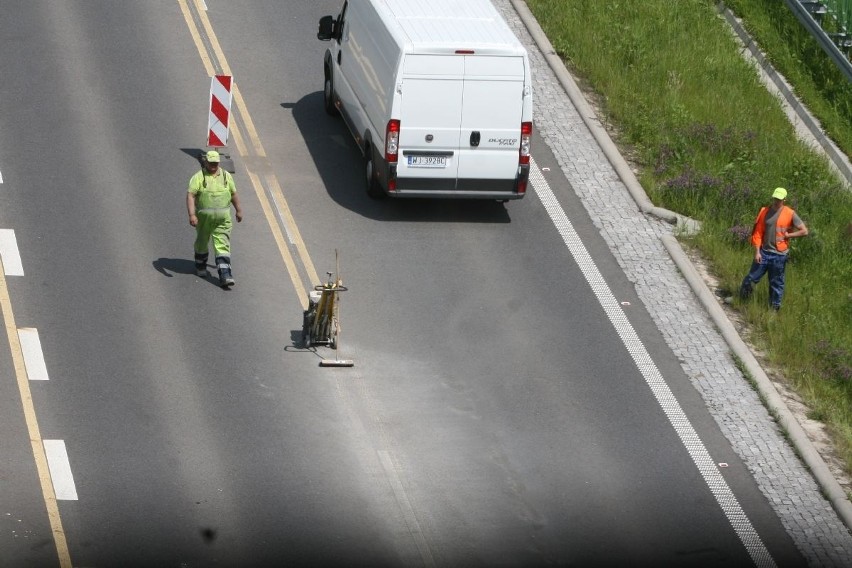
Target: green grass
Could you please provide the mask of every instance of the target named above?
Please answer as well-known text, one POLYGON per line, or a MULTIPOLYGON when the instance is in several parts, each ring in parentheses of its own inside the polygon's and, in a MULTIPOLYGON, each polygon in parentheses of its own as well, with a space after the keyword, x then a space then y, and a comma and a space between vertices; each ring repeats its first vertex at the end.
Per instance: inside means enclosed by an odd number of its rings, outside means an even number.
MULTIPOLYGON (((817 15, 816 19, 824 30, 829 33, 845 32, 852 33, 852 0, 823 0, 823 3, 827 8, 829 12, 821 17, 817 15)), ((841 46, 841 52, 846 51, 841 46)))
POLYGON ((725 3, 739 16, 743 18, 744 26, 763 49, 775 68, 791 82, 798 96, 818 119, 828 134, 848 156, 852 150, 852 130, 848 127, 852 119, 852 90, 846 78, 823 52, 818 44, 792 14, 782 0, 729 0, 725 3))
MULTIPOLYGON (((852 190, 830 170, 826 160, 798 141, 778 102, 759 81, 755 68, 744 60, 730 30, 710 0, 654 0, 607 2, 567 2, 563 0, 526 0, 554 47, 583 84, 597 93, 604 120, 616 126, 621 147, 638 163, 640 181, 654 203, 703 221, 703 231, 690 240, 712 264, 724 287, 735 291, 749 267, 753 249, 745 242, 758 210, 777 185, 789 189, 789 201, 810 228, 810 236, 792 242, 783 309, 779 314, 767 310, 768 296, 765 279, 758 285, 753 300, 736 304, 752 330, 750 338, 765 350, 770 364, 784 370, 787 380, 829 427, 848 470, 852 473, 852 190)), ((852 148, 852 87, 780 0, 732 0, 728 2, 776 66, 847 156, 852 148)))

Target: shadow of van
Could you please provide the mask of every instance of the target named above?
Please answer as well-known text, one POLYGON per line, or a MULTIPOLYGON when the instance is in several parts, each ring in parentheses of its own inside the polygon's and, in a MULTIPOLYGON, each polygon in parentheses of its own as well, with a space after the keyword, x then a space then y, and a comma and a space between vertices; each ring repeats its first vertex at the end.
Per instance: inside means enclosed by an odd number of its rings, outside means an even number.
POLYGON ((511 219, 504 204, 493 200, 388 198, 380 200, 371 199, 366 193, 365 168, 364 159, 342 118, 328 116, 323 107, 323 94, 321 90, 307 95, 295 103, 281 103, 281 108, 290 109, 317 170, 330 197, 341 206, 370 219, 382 221, 490 223, 509 223, 511 219))

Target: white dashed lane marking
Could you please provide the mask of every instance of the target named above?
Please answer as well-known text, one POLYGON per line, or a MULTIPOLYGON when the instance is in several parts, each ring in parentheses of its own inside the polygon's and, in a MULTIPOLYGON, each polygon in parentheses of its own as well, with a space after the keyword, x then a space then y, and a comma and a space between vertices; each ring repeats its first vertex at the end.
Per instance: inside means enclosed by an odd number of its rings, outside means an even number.
POLYGON ((27 366, 33 369, 39 365, 30 353, 30 362, 25 358, 22 340, 34 345, 33 336, 28 327, 19 329, 16 325, 6 275, 24 276, 14 232, 10 230, 0 230, 0 312, 2 316, 14 368, 14 374, 18 389, 33 455, 60 567, 69 568, 73 566, 56 499, 77 500, 77 495, 64 442, 60 440, 42 440, 27 374, 27 366))
POLYGON ((77 500, 78 498, 76 489, 65 444, 63 440, 43 440, 44 448, 48 463, 51 478, 55 495, 57 500, 77 500))
POLYGON ((25 363, 28 380, 43 380, 45 381, 49 379, 38 332, 36 328, 19 328, 18 333, 25 363))
POLYGON ((0 257, 2 257, 3 265, 6 276, 24 276, 23 268, 14 230, 10 229, 0 229, 0 257))

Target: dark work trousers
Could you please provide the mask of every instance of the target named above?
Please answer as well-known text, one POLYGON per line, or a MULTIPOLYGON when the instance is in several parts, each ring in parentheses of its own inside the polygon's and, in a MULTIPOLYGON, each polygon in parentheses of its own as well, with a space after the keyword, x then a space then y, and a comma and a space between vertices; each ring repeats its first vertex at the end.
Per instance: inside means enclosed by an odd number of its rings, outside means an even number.
POLYGON ((787 259, 787 255, 761 250, 761 263, 753 262, 749 272, 743 280, 740 291, 740 294, 743 299, 750 297, 754 285, 757 284, 764 274, 768 272, 769 286, 769 298, 770 304, 773 309, 780 309, 785 283, 785 267, 787 259))

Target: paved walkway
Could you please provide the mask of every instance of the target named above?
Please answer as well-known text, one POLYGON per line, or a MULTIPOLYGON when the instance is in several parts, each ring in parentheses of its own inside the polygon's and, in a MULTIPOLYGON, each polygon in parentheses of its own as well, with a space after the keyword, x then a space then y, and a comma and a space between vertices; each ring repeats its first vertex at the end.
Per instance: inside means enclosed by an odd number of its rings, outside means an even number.
POLYGON ((630 280, 696 389, 700 392, 719 427, 750 471, 795 543, 811 566, 852 566, 852 535, 823 496, 818 485, 784 438, 756 392, 747 382, 734 363, 728 346, 680 273, 660 239, 672 233, 673 225, 642 213, 573 105, 509 0, 492 0, 529 52, 532 65, 536 127, 551 148, 565 175, 630 280))

